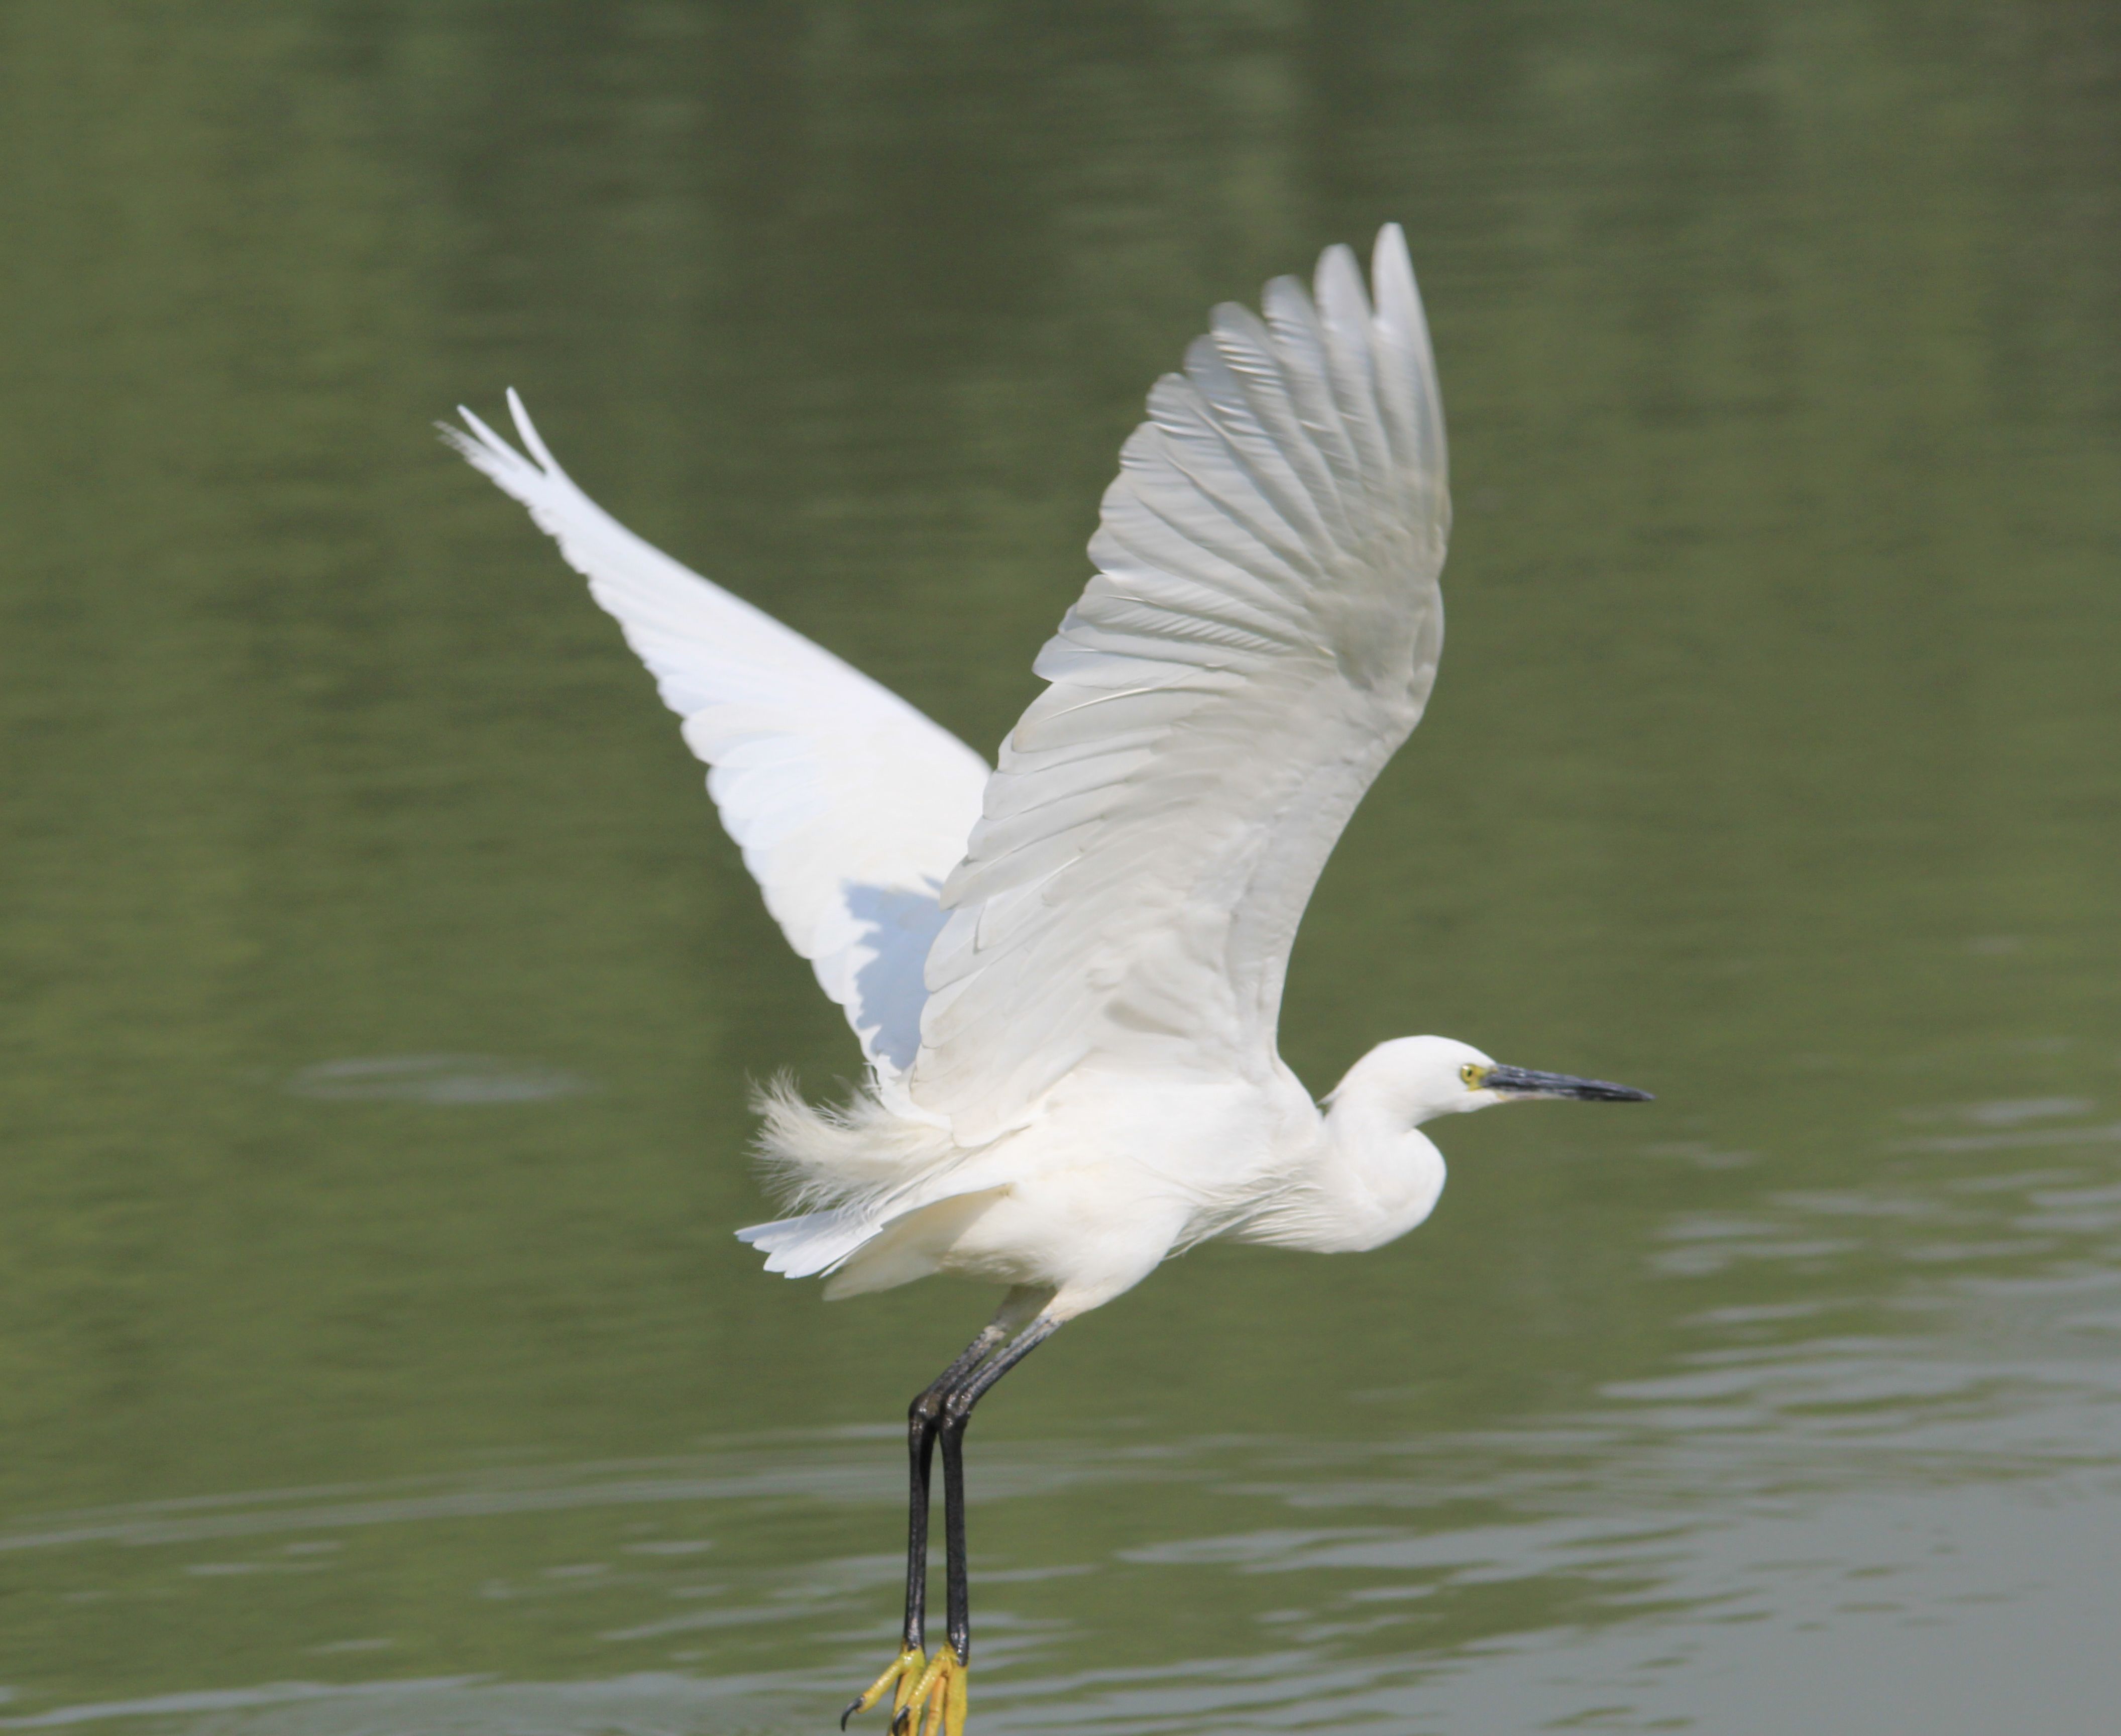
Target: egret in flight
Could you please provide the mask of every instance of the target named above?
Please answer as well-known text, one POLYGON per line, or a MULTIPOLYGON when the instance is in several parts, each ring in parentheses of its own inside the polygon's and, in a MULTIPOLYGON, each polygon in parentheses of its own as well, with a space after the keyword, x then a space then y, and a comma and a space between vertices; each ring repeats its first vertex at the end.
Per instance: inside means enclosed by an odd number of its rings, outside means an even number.
POLYGON ((827 1298, 855 1295, 946 1272, 1008 1286, 993 1320, 910 1406, 911 1505, 902 1648, 846 1715, 891 1697, 900 1736, 956 1736, 964 1720, 970 1636, 962 1449, 968 1416, 995 1381, 1065 1323, 1130 1290, 1170 1255, 1214 1237, 1332 1253, 1378 1248, 1422 1223, 1440 1196, 1446 1167, 1424 1123, 1524 1099, 1643 1099, 1628 1086, 1502 1065, 1466 1043, 1424 1035, 1382 1043, 1317 1101, 1277 1054, 1276 1024, 1292 940, 1319 873, 1360 797, 1423 714, 1443 637, 1439 583, 1449 520, 1443 420, 1425 322, 1401 230, 1378 236, 1368 287, 1347 248, 1325 252, 1311 290, 1289 277, 1266 285, 1261 315, 1227 303, 1149 399, 1088 550, 1097 572, 1034 665, 1048 685, 1002 744, 995 767, 885 687, 636 538, 593 502, 557 464, 511 391, 520 451, 468 411, 450 441, 548 532, 654 676, 775 919, 859 1036, 869 1070, 851 1103, 818 1108, 780 1084, 762 1094, 762 1150, 787 1194, 791 1215, 736 1232, 789 1278, 824 1276, 827 1298), (931 1463, 939 1442, 944 1476, 947 1637, 927 1654, 925 1593, 931 1463))

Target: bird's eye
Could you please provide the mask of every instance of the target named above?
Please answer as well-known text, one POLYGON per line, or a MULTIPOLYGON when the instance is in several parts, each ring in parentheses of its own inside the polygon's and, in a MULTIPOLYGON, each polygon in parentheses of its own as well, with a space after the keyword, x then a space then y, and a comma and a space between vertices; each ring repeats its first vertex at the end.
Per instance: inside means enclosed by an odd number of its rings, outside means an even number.
POLYGON ((1467 1063, 1460 1067, 1459 1075, 1462 1082, 1470 1089, 1479 1090, 1490 1070, 1477 1064, 1467 1063))

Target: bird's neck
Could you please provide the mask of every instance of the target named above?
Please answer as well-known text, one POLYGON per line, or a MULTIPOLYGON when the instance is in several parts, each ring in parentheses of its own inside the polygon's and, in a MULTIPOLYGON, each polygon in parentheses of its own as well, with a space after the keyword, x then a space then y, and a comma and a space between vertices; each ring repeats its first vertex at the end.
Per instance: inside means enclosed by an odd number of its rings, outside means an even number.
POLYGON ((1387 1244, 1415 1227, 1430 1214, 1443 1189, 1446 1172, 1442 1154, 1387 1094, 1363 1090, 1359 1080, 1344 1085, 1321 1122, 1317 1141, 1287 1187, 1242 1232, 1244 1239, 1323 1253, 1363 1251, 1387 1244))

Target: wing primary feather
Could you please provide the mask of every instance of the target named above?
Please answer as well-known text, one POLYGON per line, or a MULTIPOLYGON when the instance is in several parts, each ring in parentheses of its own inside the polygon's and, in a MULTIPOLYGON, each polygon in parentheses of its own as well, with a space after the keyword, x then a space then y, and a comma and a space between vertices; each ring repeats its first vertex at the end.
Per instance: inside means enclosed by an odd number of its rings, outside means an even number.
POLYGON ((1263 294, 1263 314, 1284 358, 1284 371, 1300 418, 1315 441, 1334 483, 1334 499, 1341 508, 1350 544, 1359 544, 1347 494, 1361 477, 1358 456, 1350 443, 1332 390, 1331 364, 1316 308, 1305 287, 1297 278, 1284 277, 1270 281, 1263 294))
POLYGON ((1341 408, 1343 427, 1356 450, 1361 468, 1367 475, 1388 474, 1394 460, 1377 399, 1374 362, 1374 315, 1353 252, 1343 245, 1329 248, 1321 259, 1316 277, 1316 299, 1333 389, 1341 408))

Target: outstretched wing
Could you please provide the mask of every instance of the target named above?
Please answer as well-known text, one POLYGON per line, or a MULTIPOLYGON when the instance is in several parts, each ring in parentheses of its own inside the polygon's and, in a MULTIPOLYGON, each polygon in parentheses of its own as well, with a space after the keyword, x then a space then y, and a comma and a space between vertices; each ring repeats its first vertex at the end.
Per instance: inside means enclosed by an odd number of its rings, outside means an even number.
POLYGON ((443 427, 450 445, 531 511, 653 674, 692 751, 711 767, 707 788, 784 934, 846 1015, 870 1061, 887 1076, 903 1076, 918 1049, 925 958, 944 918, 937 896, 977 819, 988 767, 977 754, 902 699, 822 648, 690 571, 626 530, 588 497, 552 458, 512 390, 508 402, 528 458, 466 409, 460 412, 469 432, 443 427))
POLYGON ((1314 296, 1289 278, 1266 287, 1263 320, 1230 304, 1149 396, 1149 418, 1127 442, 1089 552, 1099 570, 1036 665, 1050 684, 1005 742, 967 851, 942 893, 949 917, 928 959, 921 1048, 910 1083, 916 1102, 948 1116, 960 1144, 976 1145, 1030 1118, 1042 1094, 1075 1066, 1263 1072, 1275 1066, 1275 1029, 1291 941, 1318 874, 1362 794, 1418 721, 1432 685, 1443 633, 1439 575, 1449 522, 1443 422, 1425 324, 1401 232, 1393 225, 1377 237, 1370 298, 1352 254, 1336 246, 1321 259, 1314 296))

